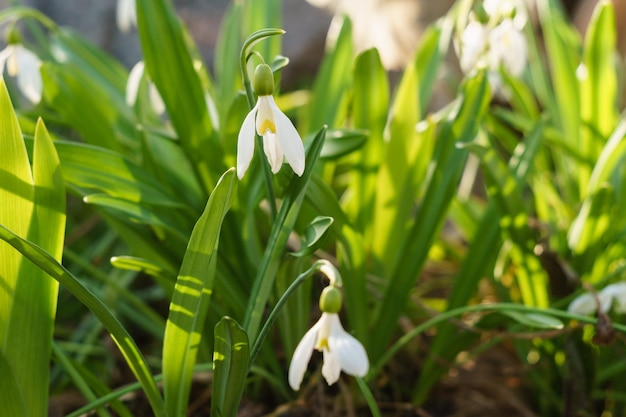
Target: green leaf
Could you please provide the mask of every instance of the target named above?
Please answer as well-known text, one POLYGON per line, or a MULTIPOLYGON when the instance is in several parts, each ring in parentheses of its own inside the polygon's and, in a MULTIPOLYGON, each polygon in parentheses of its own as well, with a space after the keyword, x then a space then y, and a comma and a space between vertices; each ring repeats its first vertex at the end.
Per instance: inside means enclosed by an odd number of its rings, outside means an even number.
POLYGON ((217 257, 217 251, 220 231, 224 217, 231 206, 236 195, 237 182, 234 167, 224 174, 211 194, 204 211, 193 229, 177 280, 166 326, 163 351, 163 378, 165 401, 168 413, 173 416, 185 415, 195 361, 213 289, 217 257))
POLYGON ((280 259, 284 251, 289 236, 297 218, 317 161, 323 145, 326 131, 325 126, 318 133, 310 144, 306 157, 305 170, 302 177, 293 176, 285 191, 282 203, 271 230, 269 240, 254 281, 245 316, 244 325, 250 339, 255 341, 261 322, 266 305, 272 290, 280 259))
POLYGON ((114 197, 104 194, 92 194, 82 198, 85 203, 117 211, 121 215, 128 215, 127 221, 132 221, 153 226, 165 228, 175 238, 183 245, 189 236, 185 233, 189 230, 179 230, 179 226, 173 222, 171 215, 163 214, 159 214, 145 205, 140 203, 136 203, 114 197))
POLYGON ((322 244, 334 221, 333 217, 322 216, 318 216, 305 228, 304 237, 300 250, 291 254, 292 256, 300 257, 313 254, 322 244))
POLYGON ((206 190, 211 190, 216 183, 219 175, 223 170, 222 151, 211 121, 204 96, 205 92, 198 71, 205 71, 191 38, 177 16, 169 0, 137 0, 137 8, 138 30, 147 71, 163 99, 168 113, 182 146, 196 173, 206 190))
POLYGON ((74 276, 48 253, 38 246, 22 238, 2 225, 0 225, 0 239, 6 242, 66 288, 71 293, 92 312, 109 332, 125 359, 131 370, 141 384, 151 406, 153 413, 158 417, 166 417, 164 405, 158 389, 145 359, 132 337, 102 301, 89 290, 79 279, 74 276))
POLYGON ((511 318, 519 323, 532 328, 555 330, 562 329, 564 326, 560 320, 552 316, 536 313, 530 313, 503 310, 505 311, 497 311, 511 318))
MULTIPOLYGON (((19 126, 4 81, 0 79, 0 125, 2 129, 0 133, 0 194, 0 225, 10 228, 23 237, 28 235, 33 210, 34 190, 30 164, 19 126)), ((16 255, 12 248, 3 243, 0 246, 0 276, 3 289, 0 293, 0 349, 4 347, 8 341, 6 337, 7 327, 10 321, 11 311, 14 300, 14 292, 19 276, 19 271, 23 262, 22 258, 16 255)))
POLYGON ((247 335, 241 326, 232 318, 224 317, 215 327, 215 343, 213 361, 213 376, 211 406, 211 415, 226 417, 236 417, 244 387, 248 369, 250 354, 250 348, 247 335))
POLYGON ((389 135, 378 175, 376 194, 376 205, 373 234, 377 237, 372 243, 372 250, 381 266, 380 270, 372 272, 383 275, 389 274, 396 262, 403 236, 412 218, 416 200, 424 183, 436 139, 436 124, 427 118, 420 125, 419 132, 416 127, 425 117, 430 96, 427 92, 432 89, 442 55, 440 45, 442 33, 438 27, 431 27, 425 34, 413 60, 404 71, 390 110, 388 129, 389 135))
POLYGON ((580 83, 581 93, 581 120, 584 126, 581 130, 581 153, 594 160, 598 157, 605 142, 615 125, 617 118, 617 106, 618 84, 617 73, 615 64, 616 44, 616 32, 615 15, 612 3, 604 1, 597 4, 586 32, 582 65, 586 72, 580 83))
POLYGON ((61 163, 64 179, 84 195, 100 192, 110 196, 137 203, 168 207, 185 207, 179 201, 162 191, 162 187, 146 170, 132 162, 119 153, 99 147, 72 142, 62 141, 55 142, 61 163))
POLYGON ((56 64, 52 62, 45 62, 41 68, 44 88, 43 93, 45 100, 56 113, 58 118, 80 134, 85 142, 94 145, 121 152, 124 148, 118 138, 118 122, 120 118, 119 109, 123 109, 113 93, 104 85, 97 84, 96 80, 90 78, 73 64, 56 64))
POLYGON ((0 379, 0 415, 7 416, 28 416, 25 399, 12 371, 11 366, 1 351, 0 354, 0 375, 3 375, 0 379))
MULTIPOLYGON (((49 387, 49 369, 51 342, 57 303, 58 283, 30 262, 22 262, 13 295, 14 299, 4 347, 5 356, 12 365, 15 376, 23 389, 28 411, 27 416, 47 416, 47 403, 49 387)), ((33 178, 35 189, 34 208, 28 235, 28 239, 34 242, 60 260, 62 255, 65 229, 65 191, 57 154, 43 123, 40 119, 36 127, 33 160, 33 178)), ((21 256, 12 250, 14 256, 21 256)))
POLYGON ((330 128, 340 127, 340 122, 345 115, 346 95, 351 79, 351 73, 345 69, 351 67, 353 58, 353 52, 352 26, 348 17, 343 17, 335 44, 326 53, 316 77, 313 85, 310 105, 308 110, 307 127, 301 131, 308 132, 314 132, 319 130, 321 126, 326 125, 330 128))
POLYGON ((455 111, 451 112, 438 133, 434 157, 431 172, 415 222, 404 236, 397 263, 386 286, 382 301, 376 313, 373 326, 377 331, 371 347, 371 353, 374 358, 383 352, 394 331, 397 319, 404 310, 410 292, 426 260, 433 242, 445 219, 447 210, 453 198, 464 167, 468 151, 456 145, 472 141, 477 133, 478 125, 487 108, 490 97, 485 74, 481 72, 476 78, 468 80, 456 104, 455 111))
MULTIPOLYGON (((566 21, 560 9, 560 4, 554 0, 549 0, 538 3, 538 10, 550 64, 552 84, 556 107, 550 107, 552 119, 567 139, 571 147, 579 150, 581 146, 580 128, 581 124, 580 115, 580 107, 581 101, 579 85, 576 73, 580 60, 579 52, 581 48, 579 36, 566 21)), ((556 154, 557 162, 566 178, 572 180, 566 185, 568 194, 575 198, 588 179, 589 167, 583 164, 577 164, 560 154, 556 154), (571 178, 570 172, 574 172, 576 176, 571 178)))
POLYGON ((331 129, 330 129, 327 133, 325 143, 320 155, 320 159, 329 160, 336 159, 349 154, 361 148, 366 142, 368 136, 368 132, 364 130, 331 129))

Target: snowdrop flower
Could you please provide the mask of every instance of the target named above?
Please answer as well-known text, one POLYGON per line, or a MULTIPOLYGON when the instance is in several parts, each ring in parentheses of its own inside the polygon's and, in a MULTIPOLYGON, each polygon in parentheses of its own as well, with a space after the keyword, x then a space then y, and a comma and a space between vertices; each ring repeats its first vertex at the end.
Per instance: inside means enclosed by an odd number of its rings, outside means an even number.
POLYGON ((250 164, 254 152, 255 140, 255 132, 263 138, 263 148, 273 173, 277 173, 280 169, 284 158, 299 177, 303 174, 305 166, 305 156, 302 141, 295 127, 289 119, 277 106, 273 97, 273 75, 269 66, 265 64, 259 64, 255 71, 253 85, 258 97, 257 103, 245 118, 238 136, 237 159, 237 176, 242 179, 250 164))
POLYGON ((626 313, 626 282, 621 282, 606 286, 605 288, 597 293, 597 297, 600 305, 598 306, 595 295, 588 292, 584 293, 573 300, 568 307, 568 312, 586 315, 595 313, 599 308, 603 313, 607 313, 613 306, 614 312, 621 314, 626 313))
POLYGON ((338 381, 341 371, 354 376, 362 377, 367 374, 369 367, 369 361, 363 345, 355 338, 344 330, 337 314, 341 307, 341 296, 339 290, 333 286, 328 286, 324 290, 320 299, 320 306, 323 312, 321 317, 318 321, 302 338, 295 350, 290 364, 288 377, 290 386, 295 390, 299 390, 301 383, 314 349, 323 352, 323 359, 322 374, 330 386, 338 381))
POLYGON ((522 4, 512 0, 486 0, 481 4, 485 14, 480 20, 475 13, 471 13, 467 24, 460 33, 454 44, 463 73, 469 74, 478 69, 486 69, 493 91, 500 92, 502 83, 499 69, 503 68, 510 74, 517 77, 521 76, 527 63, 528 49, 523 30, 527 20, 525 11, 522 4))
POLYGON ((34 104, 38 104, 41 100, 43 85, 40 69, 42 63, 40 59, 32 52, 20 44, 9 44, 5 49, 0 52, 0 74, 4 73, 5 65, 8 76, 16 77, 18 88, 27 99, 34 104))
MULTIPOLYGON (((135 104, 145 69, 145 65, 143 61, 139 61, 130 71, 126 86, 126 102, 132 108, 135 104)), ((148 97, 151 105, 156 114, 160 115, 164 114, 166 110, 165 105, 155 85, 150 81, 148 81, 148 97)))
POLYGON ((132 28, 137 26, 136 0, 118 0, 117 4, 116 13, 116 19, 118 28, 124 33, 128 33, 132 28))

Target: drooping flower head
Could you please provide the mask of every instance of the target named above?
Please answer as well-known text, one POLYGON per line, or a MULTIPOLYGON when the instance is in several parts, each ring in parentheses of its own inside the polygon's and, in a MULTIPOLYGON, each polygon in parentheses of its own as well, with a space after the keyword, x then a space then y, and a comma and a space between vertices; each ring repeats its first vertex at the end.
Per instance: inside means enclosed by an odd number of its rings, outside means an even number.
POLYGON ((522 75, 527 62, 528 50, 526 38, 523 31, 527 21, 526 13, 522 1, 508 0, 484 0, 483 4, 478 4, 474 11, 470 13, 466 25, 460 29, 454 44, 462 71, 466 74, 470 74, 477 70, 486 69, 489 81, 493 91, 500 93, 502 85, 500 72, 501 68, 513 76, 518 77, 522 75))
POLYGON ((16 78, 18 89, 31 103, 36 104, 41 101, 43 88, 43 83, 40 70, 42 63, 37 55, 22 45, 19 33, 15 29, 8 32, 8 44, 6 48, 0 52, 0 77, 6 69, 7 75, 16 78))
MULTIPOLYGON (((138 61, 131 70, 129 74, 126 86, 126 102, 131 108, 135 105, 140 88, 142 78, 144 77, 145 69, 145 65, 143 61, 138 61)), ((155 85, 148 79, 148 97, 153 110, 158 115, 164 114, 166 110, 164 102, 155 85)))
POLYGON ((608 285, 596 294, 589 292, 585 292, 573 300, 568 307, 568 312, 585 315, 592 314, 598 311, 602 311, 604 313, 608 313, 612 308, 617 313, 621 314, 626 313, 626 282, 621 282, 608 285))
POLYGON ((290 165, 295 173, 299 176, 303 175, 305 164, 304 148, 299 134, 290 120, 277 106, 273 97, 274 85, 271 68, 265 64, 259 64, 255 70, 253 82, 253 86, 258 98, 255 106, 248 114, 244 120, 238 136, 237 161, 237 175, 241 180, 247 170, 253 157, 255 144, 255 133, 263 138, 263 148, 272 172, 277 173, 280 169, 284 159, 290 165))
POLYGON ((132 28, 137 26, 136 0, 118 0, 116 10, 116 19, 117 25, 121 32, 126 33, 130 32, 132 28))
POLYGON ((354 376, 363 377, 367 374, 369 367, 369 362, 367 354, 362 344, 355 338, 343 329, 338 314, 341 308, 341 291, 332 284, 325 288, 321 295, 320 300, 321 317, 303 337, 294 351, 289 370, 289 383, 293 390, 299 390, 302 381, 314 349, 323 352, 323 359, 322 374, 330 386, 338 381, 341 371, 354 376))

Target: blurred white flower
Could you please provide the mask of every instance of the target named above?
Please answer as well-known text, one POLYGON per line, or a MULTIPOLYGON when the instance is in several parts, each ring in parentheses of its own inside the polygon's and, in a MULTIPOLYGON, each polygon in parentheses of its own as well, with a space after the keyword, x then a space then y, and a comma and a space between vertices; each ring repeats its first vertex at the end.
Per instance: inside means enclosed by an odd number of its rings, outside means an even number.
POLYGON ((524 2, 520 0, 484 0, 482 5, 488 16, 493 20, 512 19, 515 25, 515 27, 521 30, 525 25, 527 21, 527 15, 524 2))
POLYGON ((299 390, 306 369, 314 349, 323 352, 323 359, 322 374, 329 385, 335 384, 339 378, 341 371, 354 376, 362 377, 367 374, 369 367, 369 362, 366 351, 359 341, 343 329, 337 314, 331 313, 323 313, 318 321, 304 336, 294 351, 289 370, 289 383, 293 390, 299 390))
MULTIPOLYGON (((145 69, 145 65, 143 61, 139 61, 130 71, 126 86, 126 102, 131 108, 135 105, 141 82, 145 69)), ((152 82, 148 80, 148 97, 152 107, 156 114, 161 115, 166 111, 165 105, 156 87, 152 82)))
POLYGON ((116 13, 117 26, 122 32, 126 33, 130 32, 132 28, 137 26, 136 0, 118 0, 117 4, 116 13))
POLYGON ((526 65, 528 53, 526 39, 522 31, 516 27, 512 19, 505 19, 489 32, 488 38, 489 40, 489 55, 490 63, 489 67, 493 70, 498 70, 501 64, 511 75, 518 76, 522 74, 526 65))
POLYGON ((501 93, 502 83, 500 71, 502 68, 511 75, 517 77, 521 76, 527 64, 528 51, 527 42, 523 30, 527 20, 525 11, 522 3, 512 0, 485 0, 483 4, 488 20, 479 21, 476 15, 472 12, 469 17, 469 21, 459 34, 454 44, 461 67, 464 73, 469 74, 480 69, 486 69, 488 73, 488 78, 494 92, 501 93))
POLYGON ((5 65, 8 76, 16 77, 18 87, 22 94, 31 102, 35 104, 39 103, 41 100, 43 85, 40 69, 42 63, 38 56, 20 44, 9 44, 4 50, 0 51, 0 75, 4 73, 5 65))
POLYGON ((255 132, 263 138, 263 147, 273 173, 277 173, 280 169, 285 158, 295 173, 299 176, 303 174, 305 166, 305 155, 302 140, 295 127, 286 115, 278 108, 272 95, 259 95, 256 105, 248 114, 243 123, 238 136, 237 159, 237 176, 242 179, 249 166, 254 152, 255 140, 255 132))
POLYGON ((597 298, 600 304, 599 306, 593 293, 585 292, 573 300, 567 310, 571 313, 586 315, 595 313, 599 309, 606 314, 613 307, 614 312, 621 314, 626 313, 626 282, 619 282, 621 283, 610 284, 597 293, 597 298))
POLYGON ((488 27, 475 20, 471 20, 462 32, 459 38, 459 43, 457 48, 457 54, 459 57, 461 69, 466 73, 470 73, 476 69, 481 69, 487 67, 486 52, 488 45, 488 27))

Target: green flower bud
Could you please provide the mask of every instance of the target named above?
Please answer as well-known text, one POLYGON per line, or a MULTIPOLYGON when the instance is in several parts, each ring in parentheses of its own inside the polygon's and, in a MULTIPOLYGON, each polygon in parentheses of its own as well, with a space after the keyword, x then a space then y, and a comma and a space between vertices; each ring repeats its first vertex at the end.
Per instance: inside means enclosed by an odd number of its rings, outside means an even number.
POLYGON ((9 25, 5 31, 5 36, 6 42, 8 45, 19 44, 21 43, 22 39, 20 31, 17 29, 16 25, 9 25))
POLYGON ((272 71, 270 67, 266 64, 259 64, 256 68, 254 73, 253 82, 253 86, 254 90, 258 96, 269 96, 273 95, 274 89, 274 80, 272 71))
POLYGON ((336 314, 341 310, 342 302, 342 298, 341 291, 337 288, 331 285, 326 287, 322 292, 319 301, 319 306, 322 312, 336 314))

